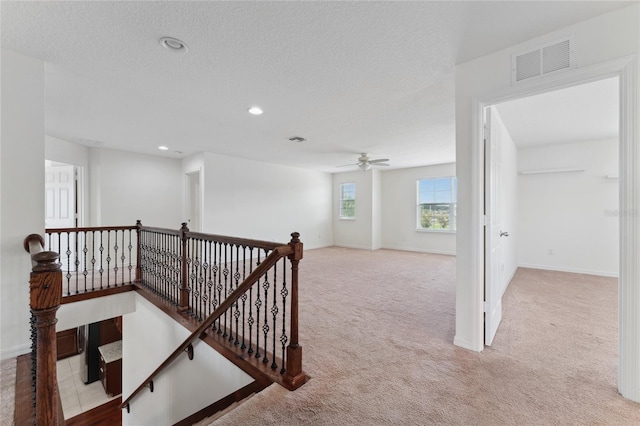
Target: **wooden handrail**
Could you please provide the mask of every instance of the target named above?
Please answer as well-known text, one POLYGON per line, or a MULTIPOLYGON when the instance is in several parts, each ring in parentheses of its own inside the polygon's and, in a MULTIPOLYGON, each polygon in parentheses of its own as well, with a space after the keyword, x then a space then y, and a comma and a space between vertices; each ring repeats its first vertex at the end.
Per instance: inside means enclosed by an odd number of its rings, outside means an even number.
POLYGON ((136 226, 103 226, 99 227, 89 227, 67 228, 49 228, 45 229, 45 233, 49 234, 52 233, 76 233, 80 232, 101 231, 111 231, 128 230, 132 230, 136 229, 136 226))
POLYGON ((140 392, 151 383, 154 377, 156 376, 176 359, 196 340, 228 309, 276 263, 280 258, 294 254, 294 248, 290 245, 281 246, 275 247, 270 255, 232 292, 207 319, 205 319, 197 329, 180 345, 151 374, 148 378, 143 381, 120 405, 120 409, 126 408, 130 401, 140 392))

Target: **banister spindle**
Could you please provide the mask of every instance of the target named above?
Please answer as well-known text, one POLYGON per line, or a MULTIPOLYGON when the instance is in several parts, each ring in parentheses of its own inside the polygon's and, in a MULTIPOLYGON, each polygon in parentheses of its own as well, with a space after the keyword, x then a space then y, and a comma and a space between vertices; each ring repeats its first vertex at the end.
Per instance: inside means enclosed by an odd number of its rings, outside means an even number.
POLYGON ((188 290, 187 286, 188 278, 188 241, 187 234, 189 230, 186 223, 182 223, 180 231, 181 245, 181 260, 182 258, 181 267, 181 273, 180 294, 179 307, 182 311, 186 311, 188 308, 188 290))
POLYGON ((141 231, 142 225, 141 220, 137 220, 136 223, 136 257, 135 278, 135 282, 140 283, 142 279, 141 262, 141 231))

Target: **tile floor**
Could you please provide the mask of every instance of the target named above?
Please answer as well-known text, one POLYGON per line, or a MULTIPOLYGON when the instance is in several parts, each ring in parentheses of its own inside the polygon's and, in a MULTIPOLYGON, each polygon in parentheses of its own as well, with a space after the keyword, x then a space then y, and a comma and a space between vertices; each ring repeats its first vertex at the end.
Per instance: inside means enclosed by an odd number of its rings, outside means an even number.
POLYGON ((68 419, 105 403, 118 397, 110 398, 105 392, 101 382, 97 381, 85 386, 80 377, 80 371, 83 353, 75 356, 64 359, 57 362, 57 369, 58 383, 65 419, 68 419))

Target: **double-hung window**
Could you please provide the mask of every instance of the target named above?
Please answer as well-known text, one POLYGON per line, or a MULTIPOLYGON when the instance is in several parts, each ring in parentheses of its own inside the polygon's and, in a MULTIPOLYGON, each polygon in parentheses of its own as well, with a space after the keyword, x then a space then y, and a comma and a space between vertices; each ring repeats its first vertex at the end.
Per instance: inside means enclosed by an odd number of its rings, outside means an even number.
POLYGON ((419 179, 417 183, 417 226, 418 230, 448 231, 455 231, 456 227, 457 185, 455 177, 442 177, 438 178, 419 179))
POLYGON ((340 186, 340 194, 339 217, 342 219, 355 219, 355 183, 342 183, 340 186))

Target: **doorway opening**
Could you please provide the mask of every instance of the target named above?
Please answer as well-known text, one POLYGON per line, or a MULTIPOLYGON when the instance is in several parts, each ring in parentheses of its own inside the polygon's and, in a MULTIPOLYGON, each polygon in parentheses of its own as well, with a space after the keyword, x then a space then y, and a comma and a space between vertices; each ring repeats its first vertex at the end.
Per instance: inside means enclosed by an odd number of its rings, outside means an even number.
POLYGON ((201 173, 199 169, 198 171, 186 173, 187 198, 186 202, 187 210, 187 224, 190 231, 197 232, 202 232, 202 218, 201 211, 202 213, 201 190, 201 173))
POLYGON ((579 273, 600 276, 617 277, 619 273, 619 226, 617 214, 619 210, 618 159, 619 137, 619 77, 613 77, 497 104, 487 108, 486 153, 486 192, 485 213, 487 217, 485 233, 485 345, 491 344, 501 318, 502 296, 518 267, 579 273))

